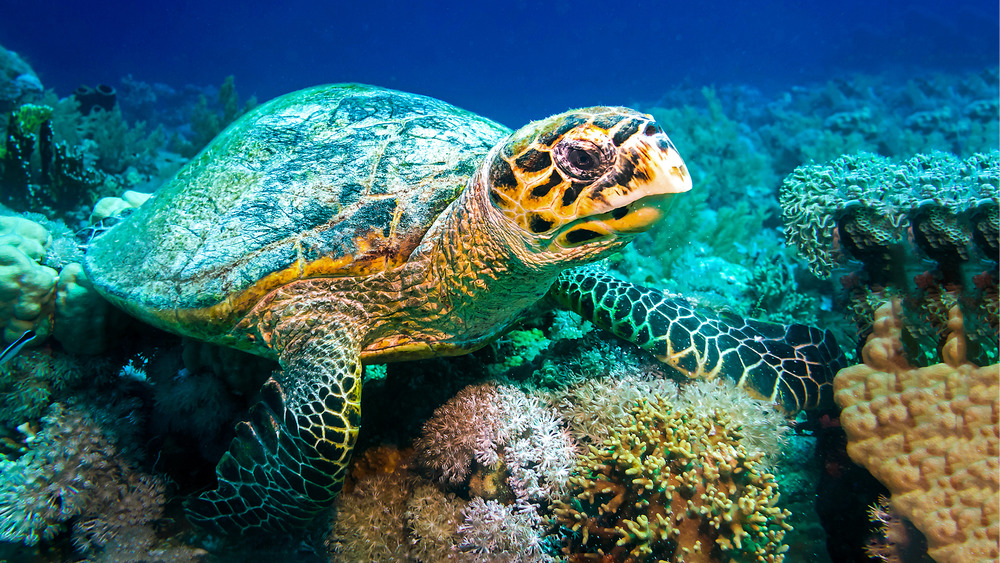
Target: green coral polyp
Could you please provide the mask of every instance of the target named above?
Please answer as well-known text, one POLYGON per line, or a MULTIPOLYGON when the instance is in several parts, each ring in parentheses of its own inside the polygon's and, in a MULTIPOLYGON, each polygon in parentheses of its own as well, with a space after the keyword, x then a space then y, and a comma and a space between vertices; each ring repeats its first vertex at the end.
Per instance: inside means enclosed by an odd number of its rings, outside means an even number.
POLYGON ((51 118, 53 109, 47 105, 25 104, 20 106, 13 112, 12 119, 18 126, 22 132, 33 132, 45 121, 51 118))
POLYGON ((574 496, 567 502, 556 502, 555 515, 570 537, 564 550, 570 562, 590 560, 594 554, 601 554, 605 561, 783 561, 783 536, 790 527, 784 521, 791 513, 776 506, 779 498, 774 476, 760 469, 761 453, 750 455, 740 442, 741 432, 724 411, 718 409, 711 415, 700 416, 692 409, 677 410, 660 398, 654 402, 643 401, 632 410, 632 418, 622 422, 600 448, 591 447, 589 454, 581 458, 569 482, 574 496))

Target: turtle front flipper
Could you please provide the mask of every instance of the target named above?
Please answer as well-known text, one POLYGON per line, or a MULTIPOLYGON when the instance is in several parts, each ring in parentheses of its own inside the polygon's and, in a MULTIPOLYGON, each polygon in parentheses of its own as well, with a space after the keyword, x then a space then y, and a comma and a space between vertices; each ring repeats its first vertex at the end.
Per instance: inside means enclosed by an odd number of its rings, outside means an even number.
POLYGON ((210 531, 229 534, 295 529, 311 521, 317 514, 330 506, 342 487, 351 453, 360 425, 360 405, 362 374, 358 348, 344 330, 334 330, 321 335, 293 337, 282 346, 279 360, 283 370, 267 381, 262 390, 262 400, 251 409, 249 420, 238 423, 235 438, 217 466, 217 488, 187 502, 188 520, 210 531))
POLYGON ((602 328, 656 355, 659 359, 692 378, 726 377, 756 397, 777 403, 788 413, 819 407, 832 406, 832 380, 837 371, 846 365, 846 361, 831 332, 799 324, 785 325, 743 319, 735 315, 697 308, 686 300, 666 296, 662 292, 617 279, 598 267, 585 267, 564 271, 550 290, 550 296, 561 306, 577 313, 602 328))

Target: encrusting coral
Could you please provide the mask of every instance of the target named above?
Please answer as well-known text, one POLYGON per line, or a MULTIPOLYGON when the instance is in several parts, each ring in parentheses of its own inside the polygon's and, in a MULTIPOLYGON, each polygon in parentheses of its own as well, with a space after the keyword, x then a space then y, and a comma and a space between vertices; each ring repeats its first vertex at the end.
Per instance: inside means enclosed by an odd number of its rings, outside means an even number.
POLYGON ((1000 555, 1000 403, 1000 364, 980 367, 966 361, 966 342, 961 311, 956 305, 949 310, 948 334, 941 351, 942 363, 914 369, 903 355, 901 304, 890 300, 876 310, 873 331, 863 349, 864 363, 841 370, 834 380, 836 402, 844 409, 839 419, 848 437, 848 455, 866 468, 892 492, 891 508, 912 522, 927 538, 929 555, 939 563, 996 560, 1000 555))
POLYGON ((569 561, 641 562, 646 561, 782 561, 787 548, 783 543, 789 513, 777 506, 779 496, 774 476, 761 470, 759 453, 750 455, 740 442, 741 432, 724 410, 698 414, 695 408, 677 409, 663 399, 641 401, 600 447, 591 446, 590 453, 580 458, 570 482, 574 498, 555 504, 555 515, 569 537, 564 549, 569 561))

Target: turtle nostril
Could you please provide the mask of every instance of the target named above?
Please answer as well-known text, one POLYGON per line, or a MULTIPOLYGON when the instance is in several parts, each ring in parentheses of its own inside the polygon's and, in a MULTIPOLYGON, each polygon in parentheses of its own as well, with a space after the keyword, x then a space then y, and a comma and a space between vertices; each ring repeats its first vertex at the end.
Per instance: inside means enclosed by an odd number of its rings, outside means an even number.
POLYGON ((652 136, 660 131, 658 127, 654 124, 651 123, 646 126, 644 130, 644 134, 648 136, 652 136))

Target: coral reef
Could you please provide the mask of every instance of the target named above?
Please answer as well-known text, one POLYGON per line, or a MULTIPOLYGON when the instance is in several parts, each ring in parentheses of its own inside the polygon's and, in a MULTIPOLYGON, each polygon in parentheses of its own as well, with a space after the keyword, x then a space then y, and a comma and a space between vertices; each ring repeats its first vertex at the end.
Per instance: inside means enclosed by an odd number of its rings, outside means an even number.
MULTIPOLYGON (((109 304, 94 291, 80 264, 66 259, 80 258, 76 243, 61 236, 56 244, 48 230, 39 223, 17 216, 0 216, 0 326, 3 330, 2 341, 11 342, 29 329, 34 330, 37 337, 29 344, 39 347, 51 334, 71 353, 97 354, 106 349, 109 319, 117 318, 109 304), (67 244, 72 248, 64 249, 63 244, 67 244)), ((46 222, 54 227, 60 225, 46 222)))
POLYGON ((876 309, 873 332, 863 350, 864 364, 844 369, 835 377, 835 399, 843 409, 840 421, 849 437, 848 453, 892 491, 890 507, 913 523, 927 538, 929 554, 938 562, 994 560, 1000 557, 1000 398, 1000 364, 980 367, 966 361, 966 343, 962 315, 957 305, 949 310, 948 336, 941 350, 942 363, 914 369, 903 355, 901 309, 899 301, 887 301, 876 309))
POLYGON ((108 362, 101 360, 81 361, 80 357, 44 349, 24 351, 0 367, 0 424, 7 434, 26 421, 36 421, 40 419, 53 401, 67 398, 87 384, 92 385, 101 378, 100 373, 108 368, 108 362))
POLYGON ((30 65, 26 62, 16 53, 0 46, 0 114, 4 114, 16 107, 29 103, 37 102, 42 93, 43 87, 37 75, 30 65))
POLYGON ((763 472, 759 464, 760 454, 749 454, 741 442, 740 430, 723 409, 699 414, 695 408, 675 409, 668 401, 641 401, 602 444, 580 459, 570 480, 573 499, 555 503, 555 514, 559 523, 569 530, 565 551, 568 561, 586 561, 598 556, 605 561, 711 561, 738 560, 781 561, 786 548, 782 541, 788 525, 783 522, 790 514, 776 505, 779 497, 773 475, 763 472))
POLYGON ((328 553, 337 561, 349 562, 358 561, 409 561, 410 545, 407 536, 407 521, 404 515, 407 509, 407 502, 414 484, 414 479, 405 471, 405 467, 399 466, 387 472, 380 472, 355 481, 349 490, 340 495, 336 502, 337 515, 326 541, 328 553))
POLYGON ((537 512, 535 505, 521 501, 514 504, 504 504, 495 500, 486 500, 477 496, 471 500, 466 508, 461 511, 464 521, 457 530, 461 540, 458 547, 459 551, 466 554, 465 560, 503 563, 546 563, 554 560, 545 552, 545 540, 538 534, 544 522, 537 512))
POLYGON ((715 89, 706 87, 700 90, 704 109, 694 105, 685 105, 679 108, 654 107, 647 110, 659 123, 670 124, 671 138, 683 155, 695 156, 689 163, 692 176, 698 179, 699 191, 706 193, 710 207, 717 208, 723 203, 733 201, 734 190, 738 190, 740 199, 747 197, 753 199, 767 195, 777 178, 766 153, 755 146, 755 142, 744 125, 728 116, 715 89))
MULTIPOLYGON (((835 329, 842 343, 845 310, 871 342, 888 342, 878 309, 887 295, 900 295, 905 333, 894 332, 892 369, 854 366, 837 379, 862 401, 844 411, 853 454, 891 487, 894 498, 871 512, 886 540, 869 546, 871 555, 915 557, 925 548, 907 518, 927 533, 934 556, 947 561, 953 552, 996 554, 996 478, 976 489, 973 472, 995 478, 998 278, 998 73, 990 70, 959 75, 911 75, 902 83, 883 77, 851 76, 766 97, 750 87, 680 88, 648 111, 667 124, 700 189, 674 199, 670 220, 609 261, 623 276, 717 311, 783 324, 801 323, 835 329), (958 311, 964 321, 965 359, 959 353, 958 311), (972 459, 975 439, 983 442, 988 459, 972 459), (990 419, 994 424, 968 431, 969 423, 990 419), (796 242, 805 260, 784 244, 796 242)), ((671 369, 648 354, 622 345, 573 313, 538 311, 478 354, 452 362, 439 360, 367 370, 366 393, 385 401, 367 402, 360 449, 329 529, 326 548, 296 545, 312 557, 341 561, 516 561, 664 559, 819 560, 825 536, 811 514, 819 480, 844 469, 811 457, 820 422, 802 414, 793 437, 782 413, 723 381, 669 381, 671 369), (552 531, 553 505, 559 506, 560 532, 552 531), (494 379, 450 395, 485 375, 494 379)), ((241 103, 231 76, 218 87, 151 85, 127 76, 117 85, 117 104, 102 108, 44 91, 36 74, 15 52, 0 50, 0 202, 23 215, 0 218, 0 324, 8 341, 30 328, 40 333, 29 348, 0 367, 0 532, 0 558, 19 561, 41 553, 72 560, 195 560, 211 551, 239 560, 234 547, 190 532, 165 503, 209 485, 213 466, 231 437, 232 423, 276 364, 238 352, 139 329, 95 297, 78 263, 89 239, 153 195, 159 183, 256 102, 241 103), (132 404, 129 422, 102 420, 94 396, 113 396, 132 404), (171 486, 137 461, 144 454, 177 482, 171 486)), ((830 505, 846 518, 848 499, 836 497, 830 505)), ((836 418, 825 418, 823 431, 838 432, 836 418)))
POLYGON ((218 92, 217 103, 222 112, 209 107, 209 102, 205 96, 201 95, 192 112, 191 119, 191 129, 194 135, 189 139, 175 137, 171 142, 173 150, 188 158, 192 157, 208 144, 213 138, 238 117, 257 105, 256 98, 252 96, 240 107, 239 96, 236 90, 234 77, 231 75, 226 77, 218 92))
POLYGON ((763 462, 767 465, 775 463, 782 456, 789 430, 786 419, 781 410, 772 405, 753 398, 729 380, 692 380, 679 388, 673 381, 657 378, 646 378, 630 375, 622 378, 612 377, 587 380, 547 394, 553 407, 566 423, 572 437, 585 446, 603 444, 623 420, 629 418, 635 405, 640 402, 667 401, 677 409, 693 408, 698 413, 711 413, 724 409, 735 425, 741 429, 741 442, 751 455, 761 454, 763 462))
POLYGON ((961 159, 945 153, 918 155, 900 164, 873 154, 845 155, 825 165, 808 165, 797 168, 783 183, 781 199, 789 244, 796 244, 817 275, 829 276, 837 269, 856 323, 864 333, 872 323, 871 297, 876 304, 886 288, 906 296, 911 333, 930 351, 943 338, 948 309, 957 301, 962 306, 970 339, 970 359, 984 364, 998 361, 997 327, 998 291, 998 225, 1000 221, 1000 151, 961 159))
POLYGON ((104 174, 85 163, 81 148, 55 139, 53 132, 53 108, 47 105, 25 104, 14 110, 7 122, 6 144, 0 155, 0 185, 4 185, 4 197, 0 202, 18 211, 69 210, 86 201, 89 194, 104 182, 104 174))
POLYGON ((422 436, 415 441, 416 463, 439 482, 453 486, 464 484, 479 469, 486 475, 476 475, 480 491, 484 490, 483 482, 496 479, 498 474, 507 474, 506 482, 484 488, 494 489, 493 497, 500 495, 495 489, 508 487, 516 497, 525 501, 547 498, 563 487, 575 455, 575 446, 556 414, 542 404, 541 400, 512 387, 484 384, 468 387, 436 410, 434 416, 425 424, 422 436))
POLYGON ((410 453, 377 446, 366 452, 353 463, 351 483, 337 501, 337 516, 326 539, 326 548, 333 561, 418 561, 424 563, 451 562, 498 562, 543 563, 552 561, 541 533, 544 523, 534 504, 518 501, 510 504, 480 497, 465 500, 453 493, 445 493, 437 486, 409 472, 410 453))

